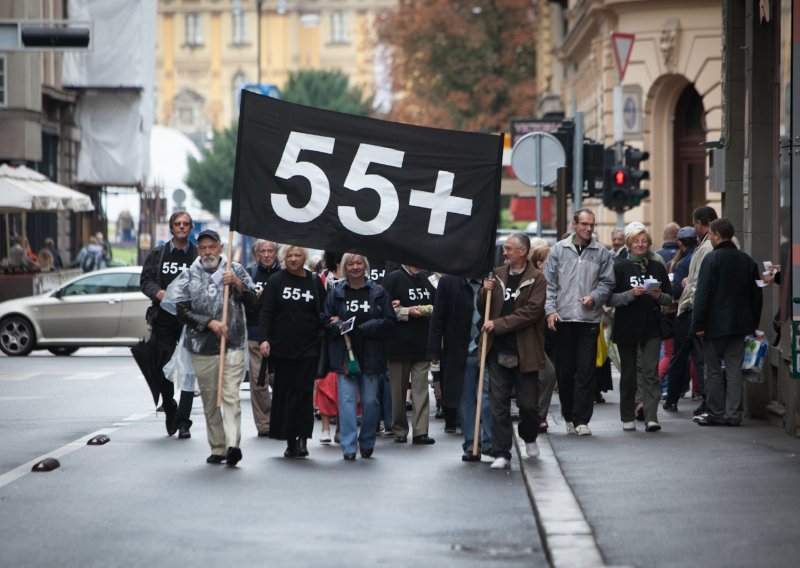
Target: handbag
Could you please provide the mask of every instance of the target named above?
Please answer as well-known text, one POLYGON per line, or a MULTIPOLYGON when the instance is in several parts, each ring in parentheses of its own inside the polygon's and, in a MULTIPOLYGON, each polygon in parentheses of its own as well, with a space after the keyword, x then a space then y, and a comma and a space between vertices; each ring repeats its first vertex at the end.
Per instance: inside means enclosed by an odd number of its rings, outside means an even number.
POLYGON ((603 323, 600 323, 598 326, 599 330, 597 339, 596 358, 596 363, 595 365, 598 369, 604 365, 609 353, 608 349, 608 345, 606 341, 603 323))
MULTIPOLYGON (((328 344, 327 335, 325 330, 320 330, 318 334, 319 349, 319 353, 316 367, 315 376, 318 379, 325 378, 329 371, 328 344)), ((312 288, 315 298, 317 316, 319 319, 321 313, 319 297, 313 273, 310 273, 312 288)))
POLYGON ((349 335, 344 335, 344 338, 346 346, 346 350, 344 366, 344 375, 352 379, 357 379, 361 377, 362 373, 358 361, 353 352, 349 335))

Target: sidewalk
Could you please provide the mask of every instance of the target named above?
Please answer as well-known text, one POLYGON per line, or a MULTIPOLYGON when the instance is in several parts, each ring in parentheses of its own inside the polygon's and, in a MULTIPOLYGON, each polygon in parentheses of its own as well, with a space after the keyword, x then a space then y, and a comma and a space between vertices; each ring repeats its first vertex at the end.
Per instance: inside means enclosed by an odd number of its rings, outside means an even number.
POLYGON ((566 435, 556 393, 551 407, 550 432, 541 438, 542 455, 537 462, 524 460, 524 446, 518 438, 518 448, 547 551, 554 566, 795 566, 800 555, 800 531, 797 518, 800 513, 800 440, 790 438, 781 430, 760 421, 746 420, 741 427, 699 427, 690 420, 695 403, 683 398, 677 414, 658 409, 663 431, 647 434, 639 421, 636 432, 622 432, 617 390, 605 394, 608 403, 595 405, 591 438, 566 435), (582 519, 569 506, 568 494, 557 489, 565 480, 584 515, 582 519), (557 463, 563 473, 559 481, 557 463))

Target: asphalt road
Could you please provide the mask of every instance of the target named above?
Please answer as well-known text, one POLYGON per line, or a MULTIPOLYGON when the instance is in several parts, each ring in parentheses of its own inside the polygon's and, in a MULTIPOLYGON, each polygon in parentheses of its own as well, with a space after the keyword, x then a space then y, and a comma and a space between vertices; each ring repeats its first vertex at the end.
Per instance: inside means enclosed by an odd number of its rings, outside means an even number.
POLYGON ((237 468, 204 464, 209 453, 199 398, 193 412, 193 439, 184 441, 165 436, 162 414, 155 414, 142 378, 124 349, 83 349, 71 357, 55 357, 44 353, 25 358, 0 357, 0 566, 108 567, 113 566, 410 566, 547 566, 518 461, 510 472, 489 470, 486 463, 468 464, 460 462, 460 436, 444 435, 442 421, 432 421, 431 435, 438 440, 434 447, 401 446, 380 438, 373 459, 343 462, 339 446, 321 447, 314 439, 309 443, 310 459, 286 460, 282 456, 285 443, 257 437, 250 413, 248 391, 242 391, 243 460, 237 468), (31 460, 58 454, 62 467, 47 473, 29 473, 31 460), (112 441, 104 446, 85 446, 85 437, 98 432, 107 433, 112 441))

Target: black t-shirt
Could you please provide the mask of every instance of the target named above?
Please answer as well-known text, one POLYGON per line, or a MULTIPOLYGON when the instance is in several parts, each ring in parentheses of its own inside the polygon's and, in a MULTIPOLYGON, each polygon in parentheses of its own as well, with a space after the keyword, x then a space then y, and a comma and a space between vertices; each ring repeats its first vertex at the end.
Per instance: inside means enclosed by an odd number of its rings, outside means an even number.
POLYGON ((302 357, 310 357, 318 354, 319 342, 319 332, 322 328, 315 292, 318 297, 320 309, 325 300, 326 290, 319 277, 306 271, 306 276, 295 276, 284 269, 269 278, 267 285, 262 294, 262 306, 259 325, 261 336, 270 342, 270 356, 295 359, 302 357))
MULTIPOLYGON (((515 302, 519 294, 519 285, 522 279, 523 273, 514 275, 510 273, 505 288, 504 300, 500 314, 501 317, 506 316, 513 312, 515 302)), ((516 334, 513 332, 497 335, 496 336, 493 343, 493 348, 499 352, 510 354, 516 354, 518 351, 516 341, 516 334)))
MULTIPOLYGON (((253 280, 257 293, 264 290, 270 277, 280 270, 280 264, 277 262, 267 268, 258 263, 247 268, 247 270, 253 280)), ((258 302, 252 306, 246 306, 246 318, 248 327, 259 325, 259 314, 262 303, 261 298, 263 297, 263 293, 258 302)))
MULTIPOLYGON (((398 300, 401 307, 434 305, 436 289, 429 279, 430 273, 423 271, 412 274, 403 267, 386 275, 383 284, 391 302, 398 300)), ((388 359, 419 360, 425 360, 427 351, 427 340, 430 321, 430 317, 410 318, 406 321, 398 321, 391 330, 387 347, 388 359)))
MULTIPOLYGON (((171 243, 164 243, 164 255, 159 255, 161 262, 157 268, 158 272, 158 279, 161 289, 165 290, 183 271, 188 269, 194 261, 197 255, 193 252, 195 249, 189 245, 185 250, 175 248, 171 250, 171 243)), ((158 325, 176 326, 179 325, 176 317, 172 314, 163 309, 159 309, 158 316, 158 325)))
POLYGON ((370 301, 370 290, 366 287, 355 289, 345 286, 345 319, 349 319, 355 316, 355 320, 353 331, 349 333, 352 347, 355 355, 358 360, 362 360, 364 349, 364 339, 358 328, 363 323, 372 319, 370 301))

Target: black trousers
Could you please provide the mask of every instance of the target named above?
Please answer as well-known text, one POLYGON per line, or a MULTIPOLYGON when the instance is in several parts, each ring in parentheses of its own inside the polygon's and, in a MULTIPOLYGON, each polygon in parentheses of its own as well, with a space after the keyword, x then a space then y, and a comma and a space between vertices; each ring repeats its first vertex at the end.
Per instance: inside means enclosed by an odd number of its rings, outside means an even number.
POLYGON ((270 437, 291 441, 299 438, 308 438, 312 436, 314 422, 313 401, 313 392, 317 363, 317 356, 294 359, 270 357, 270 365, 274 370, 273 403, 270 420, 270 437))
POLYGON ((562 415, 567 422, 573 422, 575 426, 590 423, 593 412, 595 393, 595 372, 596 352, 599 329, 599 323, 569 322, 561 322, 557 324, 556 343, 556 371, 562 415))
POLYGON ((698 376, 701 393, 705 397, 703 376, 704 368, 704 359, 702 342, 695 336, 690 336, 690 330, 692 311, 688 310, 676 317, 674 325, 675 334, 673 346, 673 352, 667 372, 668 379, 668 389, 666 403, 670 405, 676 404, 687 390, 690 382, 690 370, 689 357, 692 356, 698 376))
POLYGON ((491 352, 487 358, 490 377, 489 386, 489 399, 491 414, 491 426, 492 446, 495 457, 511 458, 513 428, 510 410, 512 389, 516 389, 516 400, 519 411, 520 419, 518 427, 519 435, 526 443, 535 442, 539 431, 539 372, 522 373, 518 367, 512 368, 500 366, 496 352, 491 352))
POLYGON ((182 391, 178 405, 174 399, 174 384, 163 376, 163 367, 171 358, 177 345, 183 326, 175 322, 160 322, 157 317, 152 327, 151 340, 156 347, 159 359, 159 372, 161 376, 160 387, 163 409, 168 418, 173 415, 177 429, 182 426, 191 427, 192 423, 190 418, 194 395, 192 391, 182 391))

